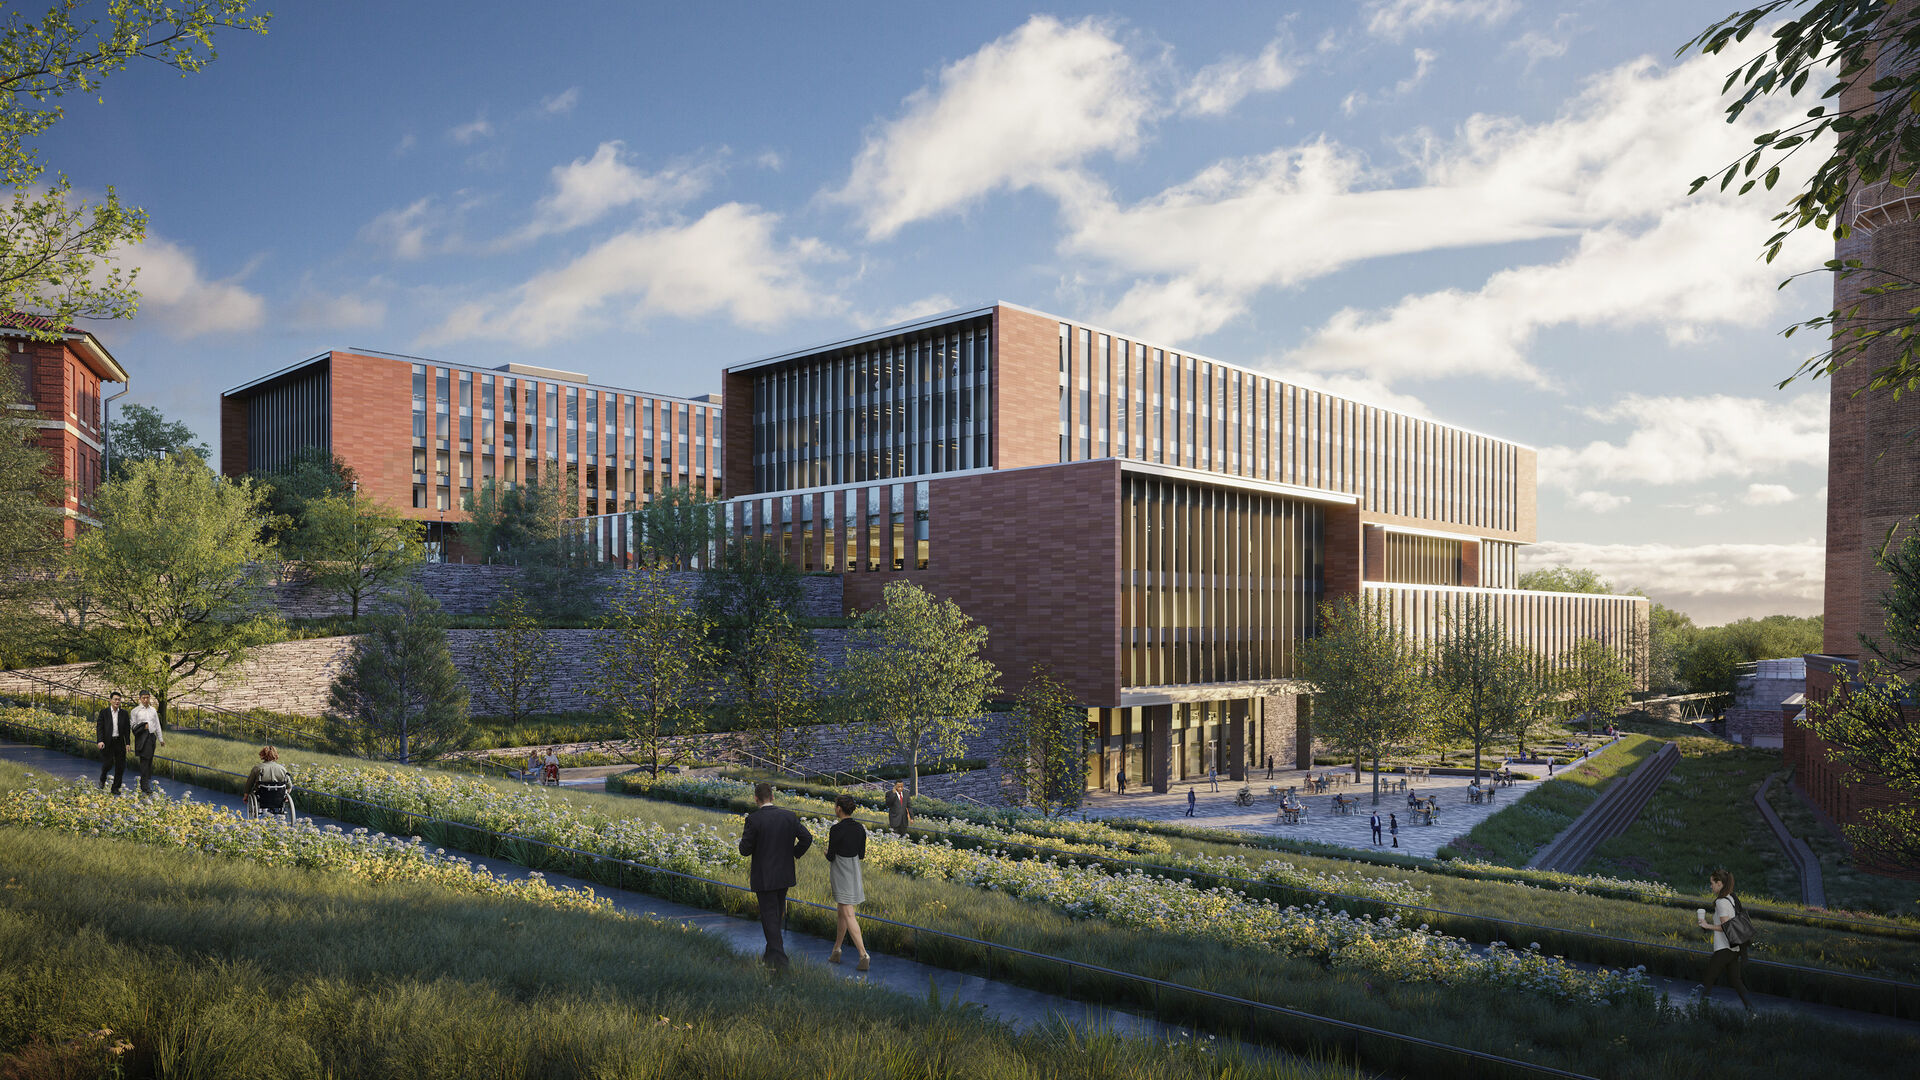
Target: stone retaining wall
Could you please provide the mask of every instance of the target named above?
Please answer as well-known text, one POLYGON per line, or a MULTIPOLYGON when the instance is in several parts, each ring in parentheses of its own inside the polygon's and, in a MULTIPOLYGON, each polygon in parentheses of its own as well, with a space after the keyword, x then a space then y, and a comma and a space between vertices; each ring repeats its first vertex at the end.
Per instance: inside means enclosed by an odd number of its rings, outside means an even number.
MULTIPOLYGON (((485 615, 501 593, 520 578, 517 567, 497 565, 434 563, 419 566, 410 577, 450 615, 485 615)), ((288 618, 317 618, 343 616, 350 610, 344 602, 301 582, 276 583, 268 588, 270 603, 288 618)), ((836 575, 802 575, 799 616, 813 618, 838 618, 843 616, 842 579, 836 575)), ((617 579, 635 572, 610 566, 590 572, 582 586, 595 597, 595 610, 604 610, 607 590, 617 579)), ((702 574, 697 571, 671 573, 668 580, 686 596, 697 590, 702 574)), ((391 609, 391 599, 373 605, 374 610, 391 609)))

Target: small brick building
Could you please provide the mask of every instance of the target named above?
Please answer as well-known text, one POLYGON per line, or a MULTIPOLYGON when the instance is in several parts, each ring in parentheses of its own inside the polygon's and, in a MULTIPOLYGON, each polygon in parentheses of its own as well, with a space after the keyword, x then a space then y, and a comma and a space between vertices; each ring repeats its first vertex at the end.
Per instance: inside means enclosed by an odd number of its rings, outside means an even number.
POLYGON ((40 317, 17 314, 0 314, 0 341, 4 342, 8 363, 26 401, 14 406, 35 412, 39 444, 50 453, 49 468, 57 471, 66 488, 61 504, 63 534, 71 540, 80 526, 99 524, 91 515, 93 494, 104 478, 108 452, 103 410, 103 384, 128 382, 127 372, 92 333, 73 326, 58 327, 59 340, 39 340, 21 331, 49 331, 57 328, 40 317))

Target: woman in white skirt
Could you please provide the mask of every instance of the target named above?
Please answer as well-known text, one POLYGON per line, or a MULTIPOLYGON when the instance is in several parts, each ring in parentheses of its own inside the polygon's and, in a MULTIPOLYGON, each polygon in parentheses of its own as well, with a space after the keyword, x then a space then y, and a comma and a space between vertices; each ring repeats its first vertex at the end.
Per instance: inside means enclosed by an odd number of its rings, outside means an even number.
POLYGON ((836 822, 829 831, 826 855, 830 870, 831 889, 837 909, 837 934, 829 960, 833 963, 841 963, 843 940, 850 936, 859 956, 857 971, 869 971, 870 961, 857 921, 856 907, 864 901, 862 870, 867 834, 863 824, 851 816, 857 804, 850 794, 842 794, 835 799, 836 822))

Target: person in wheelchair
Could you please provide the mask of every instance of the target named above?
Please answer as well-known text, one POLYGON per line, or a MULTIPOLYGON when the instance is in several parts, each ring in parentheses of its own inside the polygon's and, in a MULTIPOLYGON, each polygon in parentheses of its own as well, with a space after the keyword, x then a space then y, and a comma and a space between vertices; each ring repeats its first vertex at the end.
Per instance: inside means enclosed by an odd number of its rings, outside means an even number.
POLYGON ((248 818, 268 815, 281 817, 290 823, 295 819, 289 772, 279 761, 276 748, 267 745, 259 751, 260 760, 249 772, 242 792, 248 818))

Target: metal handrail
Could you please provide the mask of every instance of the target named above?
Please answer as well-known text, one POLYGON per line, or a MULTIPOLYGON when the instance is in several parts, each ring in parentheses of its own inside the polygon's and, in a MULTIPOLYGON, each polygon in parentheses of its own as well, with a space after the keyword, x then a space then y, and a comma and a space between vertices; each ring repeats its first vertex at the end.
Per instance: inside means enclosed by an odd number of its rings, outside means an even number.
MULTIPOLYGON (((1481 1063, 1562 1080, 1597 1080, 1592 1076, 1362 1024, 1027 949, 876 916, 864 916, 866 923, 892 926, 911 933, 980 947, 990 954, 994 951, 1058 965, 1072 971, 1088 972, 1153 989, 1156 1005, 1161 991, 1175 992, 1245 1011, 1250 1018, 1257 1013, 1333 1028, 1359 1046, 1361 1037, 1394 1042, 1422 1050, 1451 1054, 1481 1063)), ((745 894, 753 892, 748 886, 473 825, 438 818, 430 814, 369 802, 294 783, 294 789, 305 793, 308 807, 315 796, 387 813, 527 844, 599 862, 605 862, 745 894)), ((243 778, 243 774, 163 755, 159 759, 204 772, 243 778)), ((838 911, 833 906, 814 901, 796 899, 787 902, 828 914, 838 911)), ((65 735, 0 718, 0 724, 36 730, 61 738, 65 735)))
MULTIPOLYGON (((853 779, 856 783, 865 784, 886 785, 889 781, 874 775, 856 772, 852 770, 835 770, 826 773, 810 774, 794 766, 783 764, 776 760, 765 758, 743 749, 736 749, 732 752, 773 766, 777 770, 791 773, 803 780, 809 775, 839 776, 844 775, 853 779)), ((952 798, 965 800, 988 810, 997 812, 999 808, 964 793, 956 791, 950 794, 952 798)))

